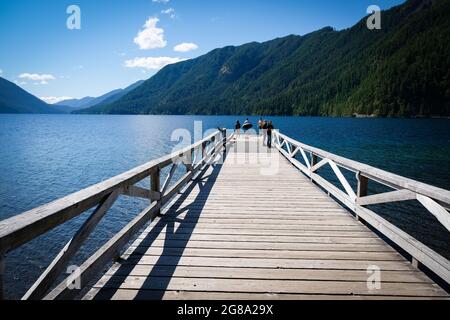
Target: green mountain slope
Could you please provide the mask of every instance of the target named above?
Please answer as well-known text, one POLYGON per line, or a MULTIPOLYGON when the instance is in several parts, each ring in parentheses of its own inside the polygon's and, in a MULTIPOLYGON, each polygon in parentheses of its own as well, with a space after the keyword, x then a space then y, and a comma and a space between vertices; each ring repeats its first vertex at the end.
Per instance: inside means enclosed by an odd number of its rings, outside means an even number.
POLYGON ((0 113, 30 113, 43 114, 64 113, 64 107, 54 105, 50 105, 39 99, 8 80, 0 77, 0 113))
POLYGON ((109 104, 114 102, 118 100, 128 93, 140 86, 144 81, 145 80, 140 80, 127 87, 123 89, 118 89, 110 92, 98 98, 93 102, 92 106, 93 106, 101 104, 109 104))
POLYGON ((162 114, 256 114, 279 115, 327 115, 342 116, 356 114, 374 114, 379 116, 450 115, 450 0, 411 0, 382 13, 382 30, 367 30, 365 18, 353 27, 342 31, 336 31, 328 27, 304 36, 290 36, 263 43, 250 43, 242 46, 217 49, 199 58, 167 66, 140 86, 114 103, 99 105, 81 112, 87 113, 162 114))

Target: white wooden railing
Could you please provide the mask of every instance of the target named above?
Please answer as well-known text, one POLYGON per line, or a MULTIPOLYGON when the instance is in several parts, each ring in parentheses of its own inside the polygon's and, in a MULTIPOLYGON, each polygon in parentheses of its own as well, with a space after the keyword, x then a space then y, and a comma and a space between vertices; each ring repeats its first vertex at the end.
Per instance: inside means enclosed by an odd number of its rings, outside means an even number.
POLYGON ((351 160, 299 142, 275 130, 272 137, 275 146, 291 163, 318 185, 353 212, 357 219, 361 219, 378 231, 409 254, 414 266, 418 267, 420 263, 437 275, 448 284, 450 284, 450 261, 389 222, 364 206, 386 203, 390 203, 409 200, 417 200, 450 232, 450 213, 446 210, 450 210, 450 191, 439 188, 394 174, 368 165, 351 160), (319 169, 326 165, 330 166, 344 190, 342 190, 331 183, 318 173, 319 169), (391 188, 393 191, 368 196, 368 181, 373 181, 391 188), (343 174, 341 168, 354 172, 357 182, 357 187, 355 191, 343 174))
POLYGON ((117 258, 120 251, 141 228, 160 214, 161 208, 166 205, 184 187, 194 182, 195 178, 209 166, 230 141, 233 136, 227 138, 226 131, 221 130, 188 147, 156 160, 150 162, 103 182, 50 203, 0 222, 0 298, 3 298, 3 281, 5 270, 5 255, 15 249, 70 220, 95 207, 93 212, 23 297, 23 299, 66 299, 75 297, 80 290, 72 290, 70 285, 76 281, 75 277, 82 279, 82 283, 87 283, 109 262, 117 258), (120 196, 127 196, 148 199, 150 204, 120 231, 81 265, 79 272, 71 275, 54 288, 54 283, 66 268, 70 260, 77 252, 100 221, 120 196), (186 173, 177 181, 171 185, 171 181, 178 166, 186 166, 186 173), (135 185, 146 178, 150 178, 151 189, 146 189, 135 185), (162 169, 171 165, 170 170, 162 185, 160 174, 162 169))

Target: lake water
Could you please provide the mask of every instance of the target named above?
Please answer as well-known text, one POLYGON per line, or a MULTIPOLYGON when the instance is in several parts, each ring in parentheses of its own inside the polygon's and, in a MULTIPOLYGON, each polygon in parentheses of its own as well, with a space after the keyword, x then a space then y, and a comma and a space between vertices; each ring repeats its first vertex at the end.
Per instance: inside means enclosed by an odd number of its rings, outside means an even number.
MULTIPOLYGON (((73 115, 0 115, 0 220, 4 219, 61 197, 121 173, 136 166, 171 152, 177 141, 171 141, 171 135, 174 130, 182 128, 194 131, 194 121, 201 121, 203 130, 220 127, 232 128, 237 117, 221 116, 101 116, 73 115)), ((372 119, 271 117, 276 127, 286 134, 307 144, 408 177, 450 190, 450 119, 372 119)), ((6 291, 9 298, 17 298, 21 296, 74 233, 88 215, 84 214, 9 254, 6 261, 6 291)), ((432 216, 413 204, 404 204, 384 211, 383 216, 450 259, 450 235, 432 216)), ((117 202, 73 261, 78 264, 125 225, 146 203, 140 200, 125 199, 117 202)), ((253 116, 252 120, 255 124, 258 118, 253 116)))

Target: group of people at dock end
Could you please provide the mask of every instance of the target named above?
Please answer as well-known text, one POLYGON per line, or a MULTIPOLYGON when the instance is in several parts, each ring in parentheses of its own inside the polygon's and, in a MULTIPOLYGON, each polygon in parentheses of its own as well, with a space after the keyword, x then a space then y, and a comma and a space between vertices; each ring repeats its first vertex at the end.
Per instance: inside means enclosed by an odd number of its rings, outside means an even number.
MULTIPOLYGON (((270 120, 264 120, 262 117, 258 122, 258 134, 263 137, 263 145, 267 146, 269 148, 273 147, 272 146, 272 134, 274 129, 273 122, 270 120)), ((239 120, 236 121, 235 128, 235 132, 237 138, 238 136, 239 138, 241 129, 243 129, 245 133, 254 126, 251 123, 248 118, 247 118, 242 126, 239 120)))

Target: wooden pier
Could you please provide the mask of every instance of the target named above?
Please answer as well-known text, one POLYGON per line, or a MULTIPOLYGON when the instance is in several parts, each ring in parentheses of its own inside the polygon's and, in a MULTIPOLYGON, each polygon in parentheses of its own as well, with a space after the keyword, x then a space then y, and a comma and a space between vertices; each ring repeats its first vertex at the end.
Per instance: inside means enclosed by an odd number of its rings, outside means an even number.
POLYGON ((289 299, 449 299, 448 293, 433 280, 445 285, 450 283, 450 262, 446 259, 367 208, 366 205, 416 199, 449 230, 450 226, 450 192, 368 166, 303 144, 277 132, 273 136, 274 149, 269 149, 262 144, 262 138, 257 136, 236 136, 217 131, 200 142, 166 157, 156 160, 109 180, 39 208, 0 222, 0 251, 3 255, 40 235, 94 207, 95 211, 25 295, 24 299, 289 299), (58 284, 54 283, 97 224, 119 196, 149 198, 149 206, 80 266, 80 271, 58 284), (341 185, 334 185, 319 174, 318 170, 325 165, 330 166, 341 185), (393 191, 380 194, 369 194, 368 181, 389 186, 393 191), (358 186, 354 189, 343 174, 343 170, 354 171, 358 186), (70 288, 77 277, 91 285, 80 290, 70 288), (178 182, 170 183, 178 167, 186 168, 178 182), (150 178, 150 189, 135 186, 138 182, 150 178), (160 177, 161 168, 171 167, 165 180, 160 177), (110 261, 117 261, 104 273, 100 272, 110 261), (125 247, 125 253, 118 257, 118 251, 125 247), (129 241, 136 234, 138 239, 129 241), (402 254, 395 249, 402 248, 402 254))

